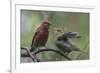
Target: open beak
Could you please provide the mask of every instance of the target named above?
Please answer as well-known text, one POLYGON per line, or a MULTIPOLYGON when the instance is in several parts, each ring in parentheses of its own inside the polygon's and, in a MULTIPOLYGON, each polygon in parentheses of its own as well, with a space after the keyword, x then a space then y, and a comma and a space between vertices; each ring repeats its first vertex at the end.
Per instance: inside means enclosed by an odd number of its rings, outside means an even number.
POLYGON ((78 33, 77 32, 75 37, 77 38, 81 38, 81 35, 78 33))
POLYGON ((50 22, 49 25, 51 25, 50 22))
POLYGON ((81 38, 81 35, 77 32, 70 32, 66 33, 68 34, 70 38, 81 38))
POLYGON ((81 36, 77 36, 76 38, 81 38, 81 36))

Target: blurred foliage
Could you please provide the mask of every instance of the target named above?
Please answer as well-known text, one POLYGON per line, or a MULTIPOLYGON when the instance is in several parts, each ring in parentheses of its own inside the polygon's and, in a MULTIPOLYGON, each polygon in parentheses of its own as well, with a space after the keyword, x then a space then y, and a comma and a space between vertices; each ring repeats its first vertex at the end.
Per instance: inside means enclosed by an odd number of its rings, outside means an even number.
MULTIPOLYGON (((84 60, 89 59, 89 49, 90 49, 89 46, 89 13, 68 12, 52 12, 54 11, 48 13, 50 14, 48 14, 51 18, 50 17, 50 21, 52 25, 50 27, 49 40, 48 38, 47 46, 48 48, 60 50, 58 49, 57 48, 54 43, 55 43, 55 36, 53 35, 54 29, 54 28, 58 27, 59 29, 59 27, 64 29, 65 32, 73 31, 74 32, 78 32, 80 33, 82 37, 79 39, 74 39, 72 40, 76 43, 77 47, 78 47, 85 52, 87 52, 88 54, 88 55, 78 52, 71 52, 69 55, 69 57, 73 60, 79 59, 80 60, 84 60)), ((21 46, 24 47, 29 47, 31 46, 32 38, 33 37, 35 32, 37 28, 41 23, 43 20, 43 14, 42 16, 41 11, 37 11, 25 10, 21 10, 21 29, 20 27, 21 35, 21 46)), ((66 60, 66 59, 55 53, 51 52, 45 52, 38 54, 38 56, 41 60, 42 61, 53 61, 66 60)), ((43 47, 39 48, 42 49, 42 48, 43 47)))

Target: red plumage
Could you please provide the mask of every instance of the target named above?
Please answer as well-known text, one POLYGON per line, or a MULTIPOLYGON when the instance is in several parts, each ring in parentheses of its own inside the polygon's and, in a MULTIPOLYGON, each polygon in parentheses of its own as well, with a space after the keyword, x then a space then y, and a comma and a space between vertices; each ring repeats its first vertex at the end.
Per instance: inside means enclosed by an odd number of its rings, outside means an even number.
POLYGON ((48 39, 49 33, 49 29, 50 23, 48 22, 43 22, 37 29, 37 30, 32 40, 31 49, 30 51, 34 51, 35 49, 36 48, 41 46, 45 46, 46 43, 48 39))

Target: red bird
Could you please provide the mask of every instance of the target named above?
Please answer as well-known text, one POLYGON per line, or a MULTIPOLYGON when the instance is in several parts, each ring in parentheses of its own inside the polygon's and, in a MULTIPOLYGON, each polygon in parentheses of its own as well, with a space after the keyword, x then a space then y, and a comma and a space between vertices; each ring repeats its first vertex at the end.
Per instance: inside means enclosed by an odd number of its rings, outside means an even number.
POLYGON ((35 50, 35 48, 43 46, 45 46, 46 43, 48 39, 49 33, 49 29, 50 23, 48 21, 44 21, 37 29, 37 30, 33 38, 30 51, 31 51, 31 52, 35 50))

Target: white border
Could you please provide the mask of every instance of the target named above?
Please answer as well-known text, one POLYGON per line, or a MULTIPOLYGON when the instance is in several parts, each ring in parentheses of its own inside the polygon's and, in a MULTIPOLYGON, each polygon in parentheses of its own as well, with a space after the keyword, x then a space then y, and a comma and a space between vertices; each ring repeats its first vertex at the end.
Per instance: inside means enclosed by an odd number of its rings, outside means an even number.
POLYGON ((95 28, 94 24, 95 22, 95 18, 94 13, 95 15, 95 11, 94 7, 78 6, 79 5, 74 6, 76 5, 63 5, 63 6, 59 4, 57 5, 47 5, 43 4, 45 5, 29 4, 18 4, 12 3, 12 7, 13 5, 12 10, 12 20, 11 25, 12 23, 11 30, 12 28, 11 33, 11 38, 12 36, 11 41, 12 41, 11 48, 11 72, 28 71, 36 71, 55 69, 59 69, 74 68, 85 67, 83 68, 90 66, 94 66, 95 64, 95 44, 94 46, 95 42, 95 31, 94 27, 95 28), (49 11, 47 10, 52 11, 56 11, 71 12, 79 12, 90 13, 90 48, 93 48, 90 51, 90 60, 80 61, 69 61, 57 62, 53 62, 37 63, 32 64, 28 63, 24 64, 20 64, 20 9, 35 10, 44 10, 49 11))

